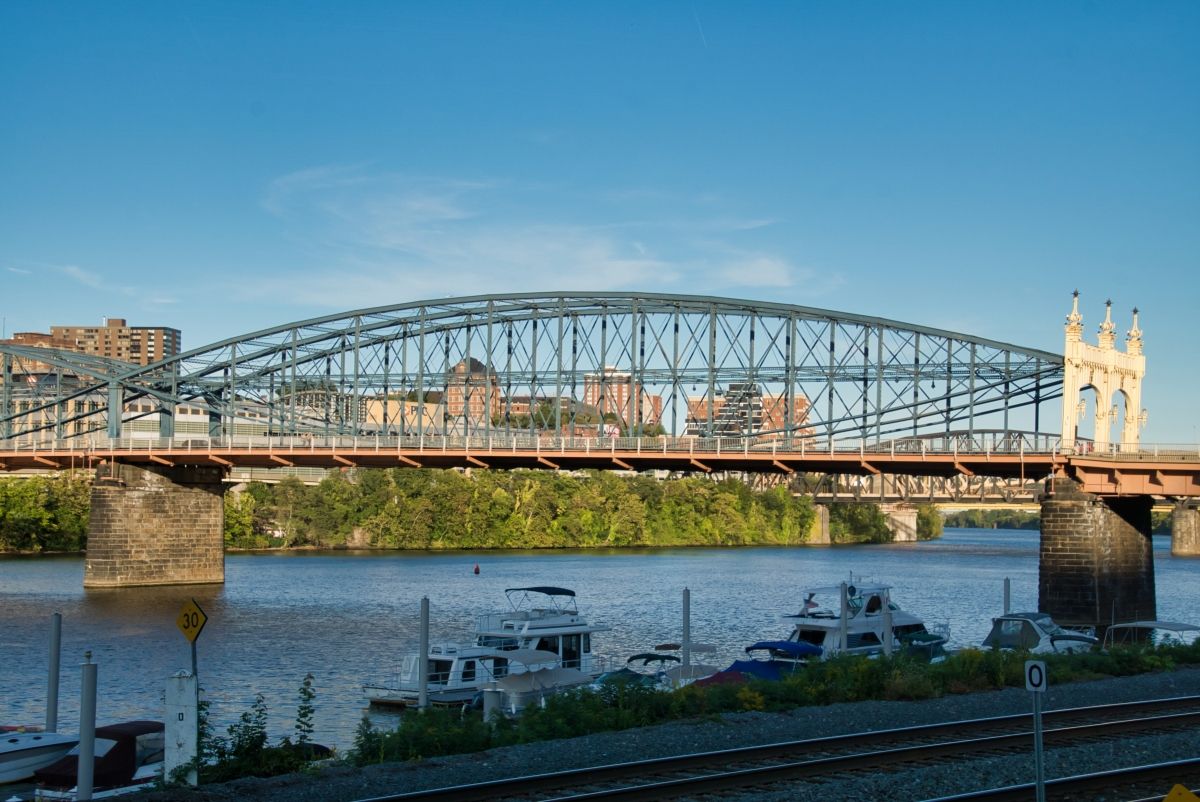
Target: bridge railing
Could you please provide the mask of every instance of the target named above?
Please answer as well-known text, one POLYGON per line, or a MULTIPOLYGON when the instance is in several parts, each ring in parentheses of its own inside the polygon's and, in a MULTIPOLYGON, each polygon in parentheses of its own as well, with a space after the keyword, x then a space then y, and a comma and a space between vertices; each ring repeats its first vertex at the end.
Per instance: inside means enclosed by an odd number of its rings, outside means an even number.
POLYGON ((310 435, 253 435, 211 438, 191 436, 168 438, 75 438, 64 440, 24 437, 0 440, 0 451, 77 453, 124 451, 128 452, 183 451, 205 452, 220 450, 276 451, 356 450, 478 453, 502 451, 547 454, 568 452, 637 454, 778 455, 834 454, 839 455, 972 455, 1056 454, 1118 460, 1200 460, 1200 444, 1146 444, 1135 450, 1115 443, 1100 449, 1089 443, 1077 443, 1073 448, 1060 449, 1056 436, 1025 433, 1020 437, 969 440, 960 436, 905 438, 881 442, 861 440, 819 441, 810 438, 758 437, 577 437, 532 433, 485 432, 472 434, 434 434, 334 436, 310 435))

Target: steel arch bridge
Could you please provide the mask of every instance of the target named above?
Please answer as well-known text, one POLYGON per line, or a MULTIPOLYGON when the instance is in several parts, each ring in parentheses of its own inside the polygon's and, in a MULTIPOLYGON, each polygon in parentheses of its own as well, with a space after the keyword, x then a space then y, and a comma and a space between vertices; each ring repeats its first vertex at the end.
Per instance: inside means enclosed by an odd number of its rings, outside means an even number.
POLYGON ((1027 448, 1030 432, 1057 441, 1058 433, 1041 433, 1042 405, 1062 398, 1062 355, 897 321, 785 304, 687 295, 558 292, 541 294, 505 294, 422 301, 349 312, 282 325, 208 345, 144 367, 48 348, 0 344, 3 365, 0 438, 11 443, 160 438, 477 435, 483 432, 549 434, 561 437, 719 437, 833 448, 848 442, 878 446, 916 439, 955 438, 967 450, 1027 448))

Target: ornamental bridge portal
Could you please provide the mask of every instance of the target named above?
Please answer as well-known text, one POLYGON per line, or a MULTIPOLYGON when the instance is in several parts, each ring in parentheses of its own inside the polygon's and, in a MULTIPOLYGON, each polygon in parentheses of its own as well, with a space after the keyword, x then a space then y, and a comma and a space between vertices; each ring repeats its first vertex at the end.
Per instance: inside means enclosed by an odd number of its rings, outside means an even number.
MULTIPOLYGON (((879 318, 775 303, 681 295, 548 293, 477 296, 374 308, 278 326, 205 346, 145 367, 78 353, 0 343, 0 470, 95 468, 85 587, 223 581, 220 511, 223 475, 233 468, 384 466, 766 472, 799 479, 819 475, 953 482, 993 480, 1021 484, 1050 479, 1043 503, 1041 607, 1069 624, 1107 622, 1112 608, 1145 617, 1155 611, 1148 515, 1152 497, 1200 497, 1200 457, 1194 450, 1148 449, 1139 444, 1141 383, 1145 361, 1136 311, 1124 352, 1116 350, 1110 303, 1097 346, 1084 345, 1077 295, 1066 324, 1065 355, 879 318), (1094 394, 1091 438, 1080 436, 1089 393, 1094 394)), ((1200 513, 1181 507, 1184 531, 1200 513)))

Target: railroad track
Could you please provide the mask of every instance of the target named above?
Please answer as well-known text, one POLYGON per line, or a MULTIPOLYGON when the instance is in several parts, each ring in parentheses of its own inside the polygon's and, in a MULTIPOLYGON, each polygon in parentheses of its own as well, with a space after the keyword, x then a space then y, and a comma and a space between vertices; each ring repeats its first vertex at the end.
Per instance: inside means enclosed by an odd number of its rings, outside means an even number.
MULTIPOLYGON (((473 802, 489 800, 655 800, 737 792, 806 780, 819 781, 866 772, 891 771, 932 762, 973 759, 984 755, 1032 751, 1031 716, 1023 714, 894 729, 623 763, 384 796, 360 802, 435 801, 473 802)), ((1200 695, 1157 700, 1048 711, 1043 714, 1045 746, 1060 746, 1139 733, 1159 733, 1200 725, 1200 695)), ((998 796, 994 799, 1030 799, 1028 788, 1011 791, 1018 796, 998 796)))

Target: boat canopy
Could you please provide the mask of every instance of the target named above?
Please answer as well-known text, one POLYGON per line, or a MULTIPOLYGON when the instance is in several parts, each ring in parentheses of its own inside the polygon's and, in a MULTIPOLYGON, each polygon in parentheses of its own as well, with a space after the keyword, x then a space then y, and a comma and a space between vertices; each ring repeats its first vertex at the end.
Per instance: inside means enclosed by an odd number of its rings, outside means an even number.
POLYGON ((647 653, 641 653, 633 655, 627 659, 627 663, 641 662, 642 665, 648 665, 655 662, 660 663, 672 662, 681 663, 681 658, 674 655, 649 652, 647 653))
POLYGON ((551 586, 530 586, 532 587, 511 588, 504 590, 506 594, 517 592, 528 592, 539 593, 550 596, 562 596, 573 597, 576 595, 573 590, 551 586))
POLYGON ((758 650, 769 650, 774 653, 781 653, 793 658, 814 657, 819 656, 824 652, 821 647, 807 642, 782 640, 783 641, 760 641, 745 648, 746 653, 758 650))
POLYGON ((1111 645, 1117 642, 1119 635, 1123 642, 1135 637, 1134 633, 1140 630, 1151 632, 1155 630, 1171 634, 1182 641, 1187 634, 1200 634, 1200 626, 1186 623, 1154 620, 1144 620, 1114 624, 1109 626, 1105 634, 1105 644, 1111 645))

